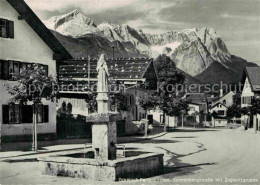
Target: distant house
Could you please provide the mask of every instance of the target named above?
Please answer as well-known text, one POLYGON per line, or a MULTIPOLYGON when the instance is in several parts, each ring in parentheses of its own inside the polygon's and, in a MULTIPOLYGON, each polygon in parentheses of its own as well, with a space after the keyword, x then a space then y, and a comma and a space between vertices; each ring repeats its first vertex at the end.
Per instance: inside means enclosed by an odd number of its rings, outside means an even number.
MULTIPOLYGON (((220 93, 220 96, 212 103, 212 107, 213 106, 216 104, 220 103, 227 107, 229 107, 233 105, 235 100, 234 101, 234 97, 236 93, 232 91, 230 91, 228 92, 223 95, 223 93, 220 93)), ((219 90, 222 91, 222 90, 223 89, 219 90)))
POLYGON ((184 122, 187 124, 193 124, 194 122, 197 124, 202 124, 204 121, 204 124, 207 120, 207 116, 208 110, 207 104, 206 97, 204 93, 185 93, 187 94, 183 97, 189 102, 189 110, 187 114, 184 118, 184 122))
POLYGON ((215 126, 227 126, 228 123, 227 112, 228 107, 230 107, 235 103, 236 99, 236 93, 232 91, 230 91, 224 94, 222 89, 220 89, 220 95, 212 101, 211 106, 209 106, 209 112, 212 116, 212 125, 215 126))
POLYGON ((228 107, 222 103, 218 102, 217 103, 213 105, 213 106, 209 108, 209 112, 211 113, 212 117, 212 125, 215 126, 220 126, 222 127, 227 126, 228 121, 226 117, 227 115, 227 111, 228 107))
MULTIPOLYGON (((47 75, 51 74, 56 76, 56 67, 57 61, 71 58, 71 56, 68 52, 52 34, 23 0, 1 0, 0 3, 0 95, 0 135, 4 141, 11 140, 18 140, 20 141, 26 138, 31 138, 33 117, 32 106, 30 102, 26 105, 14 104, 9 102, 11 97, 7 92, 3 84, 15 84, 16 82, 14 75, 20 74, 20 69, 24 69, 29 65, 33 63, 41 64, 47 75)), ((51 137, 56 135, 56 104, 49 101, 43 100, 43 104, 39 108, 37 117, 38 125, 37 123, 39 137, 51 137)))
MULTIPOLYGON (((150 90, 157 90, 157 83, 158 79, 157 76, 152 59, 144 58, 120 58, 112 60, 110 59, 106 59, 108 67, 109 74, 110 74, 109 78, 117 84, 120 84, 121 88, 123 85, 123 94, 125 94, 127 98, 127 103, 130 110, 122 114, 122 119, 131 119, 131 121, 138 121, 146 117, 146 112, 138 105, 138 100, 144 97, 145 93, 150 90)), ((88 96, 88 91, 84 91, 83 87, 89 84, 93 87, 97 82, 97 75, 98 75, 96 70, 98 59, 91 59, 78 59, 68 60, 62 61, 66 64, 59 66, 59 78, 60 84, 67 88, 60 89, 60 98, 58 102, 58 108, 61 107, 63 102, 72 104, 72 114, 77 115, 89 116, 89 106, 86 101, 86 97, 88 96), (78 89, 74 90, 70 88, 70 85, 76 85, 80 85, 78 89)), ((132 128, 126 128, 130 133, 132 128)), ((111 111, 113 111, 113 107, 114 106, 110 105, 111 111)))
MULTIPOLYGON (((260 99, 260 67, 246 67, 244 71, 242 82, 244 84, 241 96, 241 107, 246 107, 251 106, 253 101, 256 99, 260 99)), ((243 122, 247 125, 248 128, 252 128, 255 130, 260 130, 259 128, 260 124, 260 116, 258 113, 257 115, 243 116, 242 117, 243 122)))

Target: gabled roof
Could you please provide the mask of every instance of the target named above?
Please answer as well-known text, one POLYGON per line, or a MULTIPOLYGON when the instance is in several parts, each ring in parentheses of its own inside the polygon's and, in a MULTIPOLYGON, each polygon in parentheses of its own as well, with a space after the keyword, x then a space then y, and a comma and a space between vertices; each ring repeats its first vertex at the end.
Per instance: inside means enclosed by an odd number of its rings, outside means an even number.
POLYGON ((246 67, 245 71, 246 75, 248 78, 251 85, 253 91, 260 91, 260 67, 246 67))
POLYGON ((209 103, 213 103, 217 101, 218 99, 219 101, 219 97, 207 97, 207 102, 209 103))
POLYGON ((56 38, 42 22, 37 16, 31 9, 24 1, 25 0, 7 0, 12 7, 20 14, 20 19, 24 19, 28 24, 39 36, 49 47, 54 53, 55 55, 54 60, 55 58, 60 59, 68 59, 73 57, 70 54, 56 38))
POLYGON ((197 104, 205 104, 206 102, 206 98, 204 93, 187 93, 186 96, 186 100, 190 102, 190 103, 197 104))
POLYGON ((223 96, 217 98, 213 103, 214 104, 218 103, 218 101, 219 101, 223 98, 231 93, 233 93, 234 96, 236 94, 232 91, 228 91, 230 92, 226 92, 223 96))
MULTIPOLYGON (((115 79, 140 79, 144 78, 146 72, 149 66, 152 65, 153 61, 152 59, 144 58, 122 58, 113 60, 109 59, 106 59, 110 76, 115 79)), ((62 78, 88 78, 88 63, 90 63, 90 78, 97 78, 97 72, 96 70, 98 59, 72 59, 74 60, 69 60, 63 61, 68 64, 66 65, 61 65, 59 69, 59 77, 62 78)))
POLYGON ((212 109, 216 106, 220 104, 225 107, 227 108, 225 105, 219 102, 215 104, 208 109, 212 109))

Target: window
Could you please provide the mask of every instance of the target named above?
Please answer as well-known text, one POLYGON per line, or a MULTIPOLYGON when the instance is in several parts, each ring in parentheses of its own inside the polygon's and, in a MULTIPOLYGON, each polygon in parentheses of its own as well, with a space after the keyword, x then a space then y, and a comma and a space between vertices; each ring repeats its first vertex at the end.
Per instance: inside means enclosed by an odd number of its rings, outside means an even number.
MULTIPOLYGON (((17 80, 16 78, 19 74, 22 71, 20 70, 25 70, 29 68, 29 65, 31 65, 31 63, 27 63, 16 61, 10 61, 0 60, 0 79, 9 80, 17 80)), ((45 76, 48 76, 48 65, 41 65, 45 76)))
POLYGON ((190 107, 190 111, 195 111, 195 107, 190 107))
POLYGON ((20 106, 17 104, 12 104, 14 103, 10 104, 9 105, 9 123, 12 124, 16 124, 20 123, 20 106))
POLYGON ((250 97, 242 97, 242 104, 249 104, 250 106, 252 99, 251 95, 250 97))
POLYGON ((9 61, 9 80, 17 80, 17 76, 18 76, 20 72, 19 67, 19 62, 13 61, 9 61))
MULTIPOLYGON (((23 105, 13 104, 14 103, 7 105, 2 105, 3 124, 12 124, 29 123, 33 123, 33 106, 31 105, 23 105)), ((49 122, 49 106, 47 105, 40 105, 39 107, 38 105, 37 123, 45 123, 49 122)))
POLYGON ((241 124, 241 120, 236 120, 236 124, 241 124))
POLYGON ((50 106, 46 105, 39 104, 37 108, 38 108, 37 111, 37 123, 44 123, 49 122, 49 107, 50 106))
POLYGON ((28 68, 28 64, 26 63, 20 63, 20 71, 23 70, 29 69, 28 68))
POLYGON ((225 115, 225 111, 223 110, 219 110, 218 113, 218 115, 225 115))
POLYGON ((0 60, 0 79, 8 80, 9 77, 8 72, 8 68, 9 64, 8 61, 6 61, 0 60))
POLYGON ((37 106, 37 123, 42 123, 43 121, 43 105, 41 104, 37 106))
POLYGON ((0 19, 0 37, 7 38, 14 38, 14 25, 13 21, 9 21, 4 19, 0 19))
POLYGON ((223 100, 223 105, 226 105, 226 100, 223 100))

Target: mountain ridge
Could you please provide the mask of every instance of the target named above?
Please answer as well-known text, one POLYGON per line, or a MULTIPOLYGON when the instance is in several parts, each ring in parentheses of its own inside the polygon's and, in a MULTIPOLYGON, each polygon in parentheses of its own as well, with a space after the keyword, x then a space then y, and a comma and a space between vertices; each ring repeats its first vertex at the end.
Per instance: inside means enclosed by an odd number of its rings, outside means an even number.
MULTIPOLYGON (((161 54, 164 54, 170 57, 175 63, 176 67, 193 77, 203 82, 208 82, 210 78, 219 75, 220 70, 212 70, 212 66, 217 69, 221 68, 223 72, 227 77, 226 81, 233 81, 228 79, 235 77, 229 73, 236 73, 235 67, 232 60, 236 57, 230 54, 224 42, 214 29, 208 27, 179 30, 174 30, 159 34, 154 34, 144 33, 142 29, 135 29, 126 24, 118 25, 110 23, 106 21, 96 25, 92 19, 79 12, 78 10, 75 10, 65 15, 55 16, 44 22, 49 29, 54 30, 60 34, 55 34, 65 47, 70 48, 71 52, 77 57, 81 57, 87 55, 97 56, 100 51, 105 51, 111 58, 113 54, 113 46, 115 49, 115 57, 151 57, 155 58, 161 54)), ((251 64, 244 62, 245 61, 237 56, 236 60, 239 66, 244 67, 251 64)), ((213 78, 217 80, 221 78, 213 78)))

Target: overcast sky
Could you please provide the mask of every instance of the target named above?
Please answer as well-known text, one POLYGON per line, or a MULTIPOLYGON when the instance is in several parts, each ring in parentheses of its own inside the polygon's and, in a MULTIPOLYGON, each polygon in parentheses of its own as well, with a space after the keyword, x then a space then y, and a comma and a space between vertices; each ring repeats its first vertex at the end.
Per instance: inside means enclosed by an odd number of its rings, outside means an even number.
POLYGON ((64 14, 76 9, 80 10, 84 14, 93 19, 96 24, 104 21, 108 21, 115 24, 121 24, 126 23, 133 27, 143 29, 144 32, 155 33, 162 33, 167 31, 198 27, 213 27, 219 36, 220 35, 226 44, 231 54, 237 55, 249 61, 256 62, 260 65, 260 0, 25 0, 28 4, 42 20, 46 20, 52 16, 64 14))

